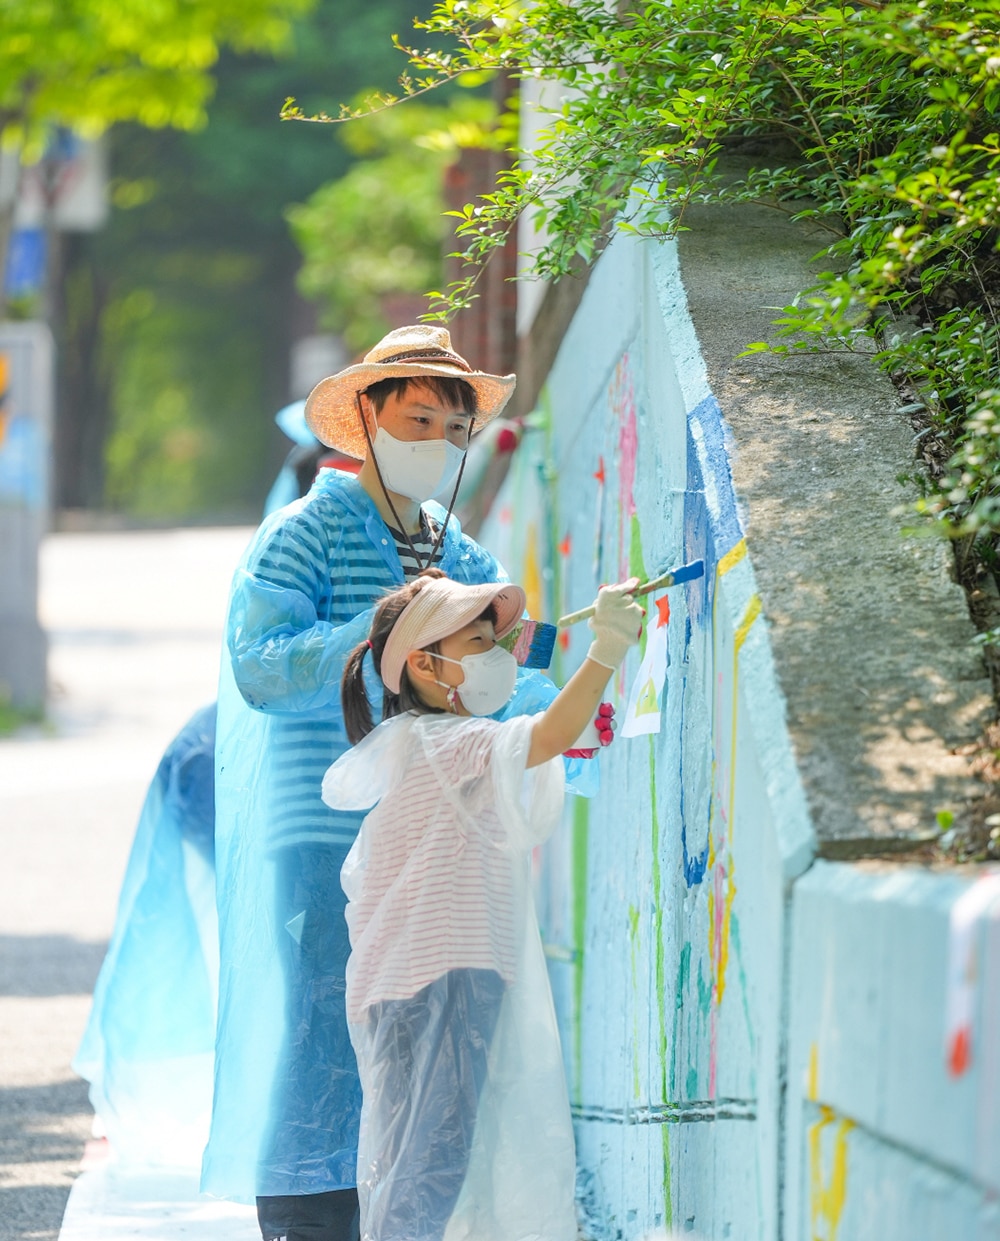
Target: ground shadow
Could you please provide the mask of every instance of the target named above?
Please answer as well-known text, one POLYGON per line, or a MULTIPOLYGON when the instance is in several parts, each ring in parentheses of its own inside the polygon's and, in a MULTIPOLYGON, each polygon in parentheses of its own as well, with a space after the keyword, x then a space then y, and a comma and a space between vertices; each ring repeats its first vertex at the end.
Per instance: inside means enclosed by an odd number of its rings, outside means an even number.
POLYGON ((92 1113, 87 1096, 88 1084, 75 1077, 60 1082, 0 1089, 0 1241, 15 1240, 54 1241, 58 1236, 69 1192, 79 1167, 92 1122, 92 1113))
POLYGON ((107 949, 107 941, 83 941, 67 935, 21 935, 0 935, 0 996, 37 997, 91 994, 107 949))

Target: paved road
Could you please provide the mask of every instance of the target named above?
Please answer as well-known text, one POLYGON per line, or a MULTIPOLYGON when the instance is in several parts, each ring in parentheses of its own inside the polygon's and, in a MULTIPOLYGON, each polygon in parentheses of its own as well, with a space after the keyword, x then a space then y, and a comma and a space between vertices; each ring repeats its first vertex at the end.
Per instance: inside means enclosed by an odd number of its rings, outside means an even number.
POLYGON ((88 1014, 90 994, 113 923, 117 894, 142 799, 164 747, 195 708, 214 699, 222 618, 230 574, 250 534, 247 528, 51 535, 43 546, 41 614, 51 638, 49 725, 0 741, 0 1238, 56 1239, 69 1189, 78 1168, 92 1120, 84 1085, 69 1066, 88 1014))

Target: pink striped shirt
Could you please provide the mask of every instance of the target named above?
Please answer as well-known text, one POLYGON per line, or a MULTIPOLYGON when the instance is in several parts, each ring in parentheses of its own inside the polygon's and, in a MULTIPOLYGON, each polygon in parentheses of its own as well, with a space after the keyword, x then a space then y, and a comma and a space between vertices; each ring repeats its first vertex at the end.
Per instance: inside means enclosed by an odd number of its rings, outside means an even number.
MULTIPOLYGON (((551 785, 550 764, 525 772, 532 720, 522 717, 501 724, 487 719, 403 716, 380 727, 385 730, 396 724, 396 745, 379 760, 393 770, 380 773, 388 785, 375 808, 366 817, 342 870, 352 951, 347 970, 348 1021, 361 1021, 368 1006, 385 1000, 407 998, 448 971, 462 968, 495 970, 510 984, 514 979, 528 887, 529 849, 553 829, 556 819, 550 812, 534 832, 524 818, 521 785, 530 796, 536 772, 545 772, 544 784, 551 785)), ((324 783, 324 797, 336 803, 338 769, 361 750, 359 746, 332 766, 324 783)), ((556 761, 555 772, 561 802, 562 768, 556 761)))

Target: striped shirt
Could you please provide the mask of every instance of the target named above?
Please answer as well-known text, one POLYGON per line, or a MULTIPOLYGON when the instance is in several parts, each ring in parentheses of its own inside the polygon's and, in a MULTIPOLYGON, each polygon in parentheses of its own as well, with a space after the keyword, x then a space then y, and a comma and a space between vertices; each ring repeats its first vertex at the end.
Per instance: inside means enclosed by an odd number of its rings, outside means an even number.
POLYGON ((413 580, 423 569, 437 564, 440 559, 441 549, 434 551, 435 543, 441 528, 439 523, 434 522, 421 511, 421 527, 419 531, 409 535, 409 539, 400 531, 392 527, 388 527, 396 545, 397 552, 407 582, 413 580))
POLYGON ((557 794, 532 826, 539 834, 525 839, 524 806, 519 797, 530 742, 531 720, 524 717, 502 723, 487 719, 403 716, 384 726, 391 748, 366 754, 363 745, 327 774, 323 795, 333 802, 364 780, 365 764, 370 764, 370 788, 389 781, 388 789, 367 816, 342 871, 352 952, 347 974, 348 1021, 360 1021, 371 1004, 408 997, 452 969, 496 970, 509 984, 514 981, 526 909, 529 849, 554 828, 562 795, 562 765, 542 774, 542 794, 557 794), (511 800, 498 796, 498 781, 511 790, 511 800))
MULTIPOLYGON (((383 594, 402 585, 406 577, 392 534, 363 488, 353 477, 331 469, 322 471, 306 498, 267 517, 257 532, 234 579, 225 634, 230 656, 220 687, 217 777, 220 835, 233 831, 245 842, 249 831, 265 848, 318 841, 349 848, 362 821, 362 814, 330 810, 320 798, 324 770, 349 747, 340 707, 340 680, 346 656, 368 637, 373 606, 383 594)), ((469 583, 508 580, 497 560, 462 532, 454 516, 448 522, 437 565, 453 580, 469 583)), ((381 685, 366 659, 367 688, 376 721, 381 714, 381 685)), ((444 510, 434 504, 435 516, 444 521, 444 510)))

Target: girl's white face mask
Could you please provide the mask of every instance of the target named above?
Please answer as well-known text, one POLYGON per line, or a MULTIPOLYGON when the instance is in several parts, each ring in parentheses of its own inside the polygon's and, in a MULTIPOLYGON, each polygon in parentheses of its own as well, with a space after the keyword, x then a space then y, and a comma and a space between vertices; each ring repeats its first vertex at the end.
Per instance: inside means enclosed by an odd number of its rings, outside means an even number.
POLYGON ((514 691, 517 676, 518 664, 514 656, 501 646, 495 646, 490 650, 480 654, 468 655, 458 661, 441 655, 436 657, 463 667, 464 681, 457 687, 448 686, 442 681, 436 683, 450 690, 455 690, 464 707, 474 716, 485 716, 493 714, 507 703, 514 691))
POLYGON ((443 493, 449 497, 466 451, 443 439, 412 441, 401 441, 392 436, 383 427, 378 427, 373 443, 373 450, 386 489, 418 503, 436 498, 443 493))

